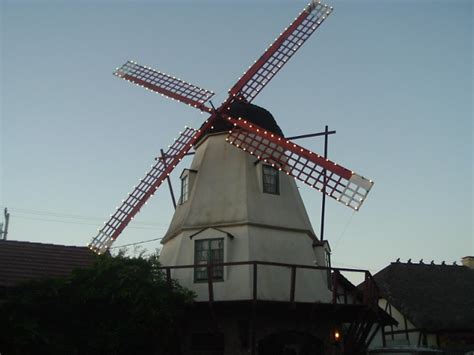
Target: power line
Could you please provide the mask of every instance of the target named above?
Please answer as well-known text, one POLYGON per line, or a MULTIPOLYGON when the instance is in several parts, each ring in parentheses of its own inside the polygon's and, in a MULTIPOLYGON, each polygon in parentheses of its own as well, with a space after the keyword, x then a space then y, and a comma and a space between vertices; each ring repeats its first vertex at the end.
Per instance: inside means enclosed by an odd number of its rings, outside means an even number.
POLYGON ((162 240, 163 238, 161 237, 159 238, 158 238, 147 240, 137 242, 128 244, 126 244, 118 246, 114 246, 109 249, 114 249, 128 247, 132 246, 146 243, 154 241, 162 240))
MULTIPOLYGON (((63 218, 70 219, 75 219, 89 221, 103 221, 103 219, 95 217, 81 215, 75 214, 69 214, 60 212, 48 211, 37 210, 31 209, 17 208, 13 208, 13 214, 21 214, 42 216, 51 217, 55 217, 65 219, 63 218)), ((147 222, 134 221, 134 224, 139 224, 144 226, 168 228, 168 225, 159 224, 147 222)), ((32 216, 28 218, 33 219, 32 216)), ((12 209, 9 208, 10 212, 12 209)))
MULTIPOLYGON (((22 219, 35 220, 45 222, 52 222, 57 223, 72 224, 89 226, 93 226, 97 227, 97 224, 72 221, 59 220, 55 219, 35 218, 36 217, 23 216, 13 215, 13 219, 19 218, 22 219)), ((161 226, 151 227, 129 226, 127 227, 133 229, 152 230, 161 229, 165 229, 168 227, 161 226)))
POLYGON ((368 268, 364 266, 350 264, 339 262, 333 260, 332 263, 333 268, 336 265, 334 264, 339 265, 345 267, 355 268, 358 269, 367 270, 371 272, 372 273, 378 271, 372 268, 368 268))
POLYGON ((352 221, 354 214, 355 216, 355 212, 354 210, 350 217, 343 229, 334 246, 334 250, 335 252, 339 244, 346 232, 349 226, 352 221))

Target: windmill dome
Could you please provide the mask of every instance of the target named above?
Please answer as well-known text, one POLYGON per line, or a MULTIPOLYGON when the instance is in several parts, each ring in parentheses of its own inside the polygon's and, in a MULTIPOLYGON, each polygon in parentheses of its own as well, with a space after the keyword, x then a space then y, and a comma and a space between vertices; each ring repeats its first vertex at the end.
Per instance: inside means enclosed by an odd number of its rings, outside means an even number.
MULTIPOLYGON (((252 122, 270 132, 277 134, 284 138, 284 134, 271 113, 267 110, 259 106, 249 103, 237 100, 235 100, 227 109, 224 113, 234 118, 238 118, 240 117, 252 122)), ((234 127, 224 119, 217 119, 212 128, 205 132, 207 134, 211 133, 226 132, 234 127)))

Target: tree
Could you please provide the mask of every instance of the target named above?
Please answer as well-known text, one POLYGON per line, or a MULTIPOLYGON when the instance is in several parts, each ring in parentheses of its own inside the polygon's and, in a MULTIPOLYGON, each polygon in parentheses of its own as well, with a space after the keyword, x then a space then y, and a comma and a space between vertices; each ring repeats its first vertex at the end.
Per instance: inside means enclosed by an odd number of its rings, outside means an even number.
POLYGON ((0 353, 4 355, 43 354, 117 354, 174 354, 179 340, 179 323, 184 314, 185 307, 192 302, 194 296, 192 292, 181 287, 174 280, 171 289, 160 269, 156 255, 149 258, 130 258, 120 254, 115 257, 105 255, 98 257, 93 267, 86 269, 77 269, 68 278, 50 278, 32 281, 12 289, 0 304, 0 353))

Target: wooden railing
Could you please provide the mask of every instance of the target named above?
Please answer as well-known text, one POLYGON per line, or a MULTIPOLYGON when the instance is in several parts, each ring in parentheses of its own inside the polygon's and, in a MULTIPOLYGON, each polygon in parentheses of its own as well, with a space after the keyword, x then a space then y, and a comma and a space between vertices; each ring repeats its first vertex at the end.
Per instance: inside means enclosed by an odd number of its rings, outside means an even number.
POLYGON ((326 271, 330 273, 328 289, 332 292, 332 304, 348 304, 350 296, 352 296, 352 303, 362 304, 367 305, 372 307, 376 307, 378 302, 378 288, 372 276, 369 271, 360 269, 339 268, 293 264, 259 261, 245 261, 241 262, 232 262, 208 264, 207 265, 199 264, 171 266, 164 266, 159 268, 165 272, 168 285, 172 288, 171 270, 182 269, 193 269, 206 267, 207 271, 208 298, 208 302, 214 303, 214 281, 212 278, 214 267, 227 267, 252 266, 252 302, 258 302, 258 266, 267 266, 284 267, 290 269, 289 297, 288 302, 293 304, 295 303, 296 283, 297 269, 326 271), (364 283, 362 288, 357 288, 348 283, 346 279, 342 276, 341 272, 364 274, 364 283))

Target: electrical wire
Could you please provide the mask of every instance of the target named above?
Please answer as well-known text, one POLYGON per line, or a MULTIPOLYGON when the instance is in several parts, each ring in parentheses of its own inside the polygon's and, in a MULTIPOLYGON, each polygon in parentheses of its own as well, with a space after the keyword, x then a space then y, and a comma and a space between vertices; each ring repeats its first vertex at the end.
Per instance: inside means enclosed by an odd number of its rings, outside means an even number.
POLYGON ((371 272, 372 273, 376 272, 378 270, 372 269, 367 269, 367 267, 358 265, 349 264, 336 261, 333 260, 332 262, 332 266, 338 265, 344 267, 348 267, 358 269, 367 270, 371 272))
MULTIPOLYGON (((21 216, 14 214, 12 220, 13 218, 13 220, 17 218, 22 219, 35 220, 45 222, 52 222, 57 223, 72 224, 90 226, 97 226, 97 224, 89 223, 78 222, 53 219, 38 218, 26 216, 21 216)), ((129 226, 128 226, 128 228, 137 229, 148 230, 165 229, 168 228, 163 226, 151 227, 129 226)))
POLYGON ((150 242, 155 241, 162 240, 163 238, 161 237, 159 238, 155 238, 153 239, 136 242, 122 245, 118 246, 114 246, 109 249, 115 249, 128 247, 133 246, 150 242))
POLYGON ((355 212, 354 210, 350 217, 348 221, 344 227, 342 231, 335 244, 333 249, 334 251, 335 252, 339 244, 346 232, 349 226, 352 221, 355 214, 355 212))
MULTIPOLYGON (((50 217, 71 219, 81 220, 88 221, 103 221, 103 219, 95 217, 81 215, 75 214, 69 214, 60 212, 50 211, 46 211, 30 209, 18 208, 9 208, 10 212, 17 217, 21 217, 16 214, 25 215, 29 215, 50 217)), ((134 224, 139 225, 152 227, 159 228, 167 228, 168 225, 146 222, 134 221, 134 224)), ((21 218, 26 218, 33 219, 33 217, 28 216, 24 216, 21 218)), ((2 205, 1 208, 5 208, 2 205)), ((81 224, 80 222, 76 224, 81 224)))

